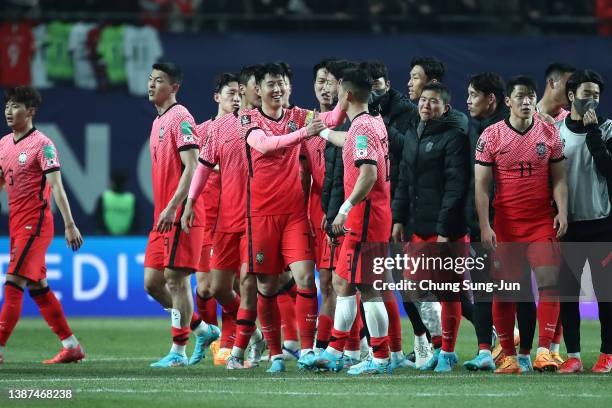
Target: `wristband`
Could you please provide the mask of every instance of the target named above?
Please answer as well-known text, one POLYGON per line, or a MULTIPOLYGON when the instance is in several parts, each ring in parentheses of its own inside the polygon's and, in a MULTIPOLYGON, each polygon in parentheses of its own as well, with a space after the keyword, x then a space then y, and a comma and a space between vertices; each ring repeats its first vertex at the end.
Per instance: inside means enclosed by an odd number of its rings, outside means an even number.
POLYGON ((353 207, 352 203, 348 200, 346 200, 341 206, 338 212, 341 214, 346 216, 352 208, 353 207))
POLYGON ((326 128, 319 133, 319 136, 328 141, 329 139, 329 137, 330 129, 326 128))

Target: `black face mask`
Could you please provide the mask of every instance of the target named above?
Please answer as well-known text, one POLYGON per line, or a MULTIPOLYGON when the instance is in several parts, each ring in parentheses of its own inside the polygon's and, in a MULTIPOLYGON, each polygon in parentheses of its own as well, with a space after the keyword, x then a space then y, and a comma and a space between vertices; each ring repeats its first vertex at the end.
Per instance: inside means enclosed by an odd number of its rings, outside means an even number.
POLYGON ((585 113, 591 109, 595 110, 598 106, 599 102, 593 99, 589 98, 581 99, 575 98, 573 102, 573 105, 576 110, 576 111, 580 116, 584 116, 585 113))

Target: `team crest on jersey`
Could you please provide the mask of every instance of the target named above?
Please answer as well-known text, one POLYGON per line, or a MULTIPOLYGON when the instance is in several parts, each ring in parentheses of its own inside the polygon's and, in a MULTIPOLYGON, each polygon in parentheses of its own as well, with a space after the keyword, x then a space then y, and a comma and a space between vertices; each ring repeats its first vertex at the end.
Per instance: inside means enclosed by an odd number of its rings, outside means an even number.
POLYGON ((543 158, 546 153, 546 148, 545 143, 541 142, 538 142, 536 146, 536 151, 539 157, 539 158, 543 158))
POLYGON ((256 255, 256 260, 257 264, 263 264, 264 260, 264 255, 263 251, 258 251, 256 255))
POLYGON ((297 125, 294 121, 290 120, 289 122, 288 120, 287 126, 290 131, 295 132, 298 128, 297 129, 297 125))
POLYGON ((484 152, 485 147, 486 143, 485 139, 479 138, 476 146, 476 150, 480 152, 484 152))
POLYGON ((251 123, 251 119, 250 115, 242 115, 240 121, 241 125, 244 126, 248 125, 251 123))
POLYGON ((432 143, 434 142, 428 142, 425 148, 426 152, 430 153, 432 149, 434 144, 432 143))
POLYGON ((164 132, 165 130, 163 126, 161 128, 160 126, 159 133, 159 140, 162 140, 164 135, 164 132))
POLYGON ((25 165, 25 164, 27 160, 27 155, 25 152, 21 152, 18 157, 18 161, 19 165, 25 165))

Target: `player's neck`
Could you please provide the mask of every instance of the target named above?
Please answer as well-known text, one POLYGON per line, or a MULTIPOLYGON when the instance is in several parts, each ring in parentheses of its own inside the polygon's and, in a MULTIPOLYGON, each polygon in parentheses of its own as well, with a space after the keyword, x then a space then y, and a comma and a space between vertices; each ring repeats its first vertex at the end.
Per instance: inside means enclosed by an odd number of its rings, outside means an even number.
POLYGON ((529 116, 531 117, 525 119, 517 117, 513 115, 510 115, 509 121, 513 128, 519 131, 519 132, 523 132, 530 127, 533 121, 533 116, 529 116))
POLYGON ((537 104, 537 107, 539 111, 547 114, 555 118, 560 112, 563 107, 556 104, 545 95, 537 104))
POLYGON ((27 121, 25 125, 23 127, 17 128, 12 128, 13 138, 15 142, 19 141, 22 138, 27 134, 28 134, 33 127, 32 121, 27 121))
POLYGON ((348 108, 346 113, 350 121, 352 122, 356 116, 363 112, 368 112, 368 104, 366 103, 363 104, 359 103, 360 104, 349 104, 348 108))
POLYGON ((265 104, 262 104, 262 110, 265 115, 273 119, 278 119, 282 116, 283 112, 283 108, 284 107, 280 106, 278 108, 274 107, 274 108, 269 106, 265 104))
POLYGON ((176 98, 173 96, 165 101, 160 105, 155 105, 156 108, 158 112, 158 115, 162 115, 164 113, 173 105, 177 103, 176 98))
POLYGON ((320 108, 319 110, 321 113, 328 112, 333 110, 333 106, 331 105, 324 104, 320 104, 320 108))

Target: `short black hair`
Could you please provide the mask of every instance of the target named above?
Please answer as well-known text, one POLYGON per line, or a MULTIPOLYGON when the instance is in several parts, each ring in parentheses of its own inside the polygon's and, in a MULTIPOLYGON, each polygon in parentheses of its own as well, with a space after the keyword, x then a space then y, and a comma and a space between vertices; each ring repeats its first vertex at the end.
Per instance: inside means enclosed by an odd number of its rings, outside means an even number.
POLYGON ((338 80, 343 79, 343 72, 348 69, 357 67, 356 63, 346 60, 335 60, 328 63, 325 67, 328 71, 331 74, 338 80))
POLYGON ((153 69, 161 71, 167 74, 171 83, 176 83, 181 84, 183 80, 183 72, 180 66, 174 63, 168 62, 159 62, 161 63, 156 63, 152 65, 153 69))
POLYGON ((359 67, 355 68, 349 68, 342 71, 342 85, 348 90, 350 90, 357 100, 363 103, 367 103, 372 89, 373 80, 368 70, 359 67))
POLYGON ((432 81, 434 79, 441 82, 444 78, 445 74, 445 66, 443 62, 438 59, 434 57, 417 57, 412 59, 410 67, 413 68, 418 65, 422 67, 426 76, 427 76, 428 81, 432 81))
POLYGON ((434 83, 428 83, 423 87, 422 92, 424 92, 428 90, 433 91, 439 93, 440 97, 445 104, 449 104, 451 100, 451 91, 447 86, 440 82, 436 82, 434 83))
POLYGON ((604 81, 600 74, 594 71, 587 69, 583 70, 578 70, 573 73, 568 79, 566 86, 566 95, 569 101, 569 95, 570 90, 575 96, 578 89, 582 83, 590 82, 598 84, 600 89, 600 93, 603 93, 604 87, 604 81))
POLYGON ((382 77, 386 82, 388 79, 388 70, 386 65, 382 61, 378 60, 371 60, 373 61, 368 61, 360 63, 360 67, 368 70, 372 78, 375 80, 382 77))
POLYGON ((40 105, 42 101, 42 98, 40 94, 34 87, 30 86, 18 86, 12 87, 6 89, 4 94, 5 100, 5 104, 11 101, 18 103, 23 103, 26 108, 33 108, 37 109, 40 105))
POLYGON ((215 80, 215 85, 214 92, 216 93, 220 93, 224 86, 225 86, 232 82, 239 82, 239 79, 237 75, 233 73, 220 73, 215 80))
POLYGON ((313 66, 313 81, 316 81, 317 74, 319 70, 323 68, 327 70, 327 65, 333 62, 338 61, 338 59, 334 58, 327 58, 320 61, 313 66))
POLYGON ((272 76, 279 76, 283 77, 285 74, 284 68, 280 64, 276 63, 266 63, 260 69, 256 71, 255 76, 256 81, 259 85, 263 81, 266 75, 268 74, 272 76))
POLYGON ((569 64, 562 62, 556 62, 549 64, 545 71, 545 79, 548 81, 552 77, 555 79, 559 79, 560 75, 567 73, 572 73, 576 71, 575 67, 569 64))
POLYGON ((506 89, 506 97, 510 97, 516 85, 517 86, 526 86, 530 90, 537 94, 537 87, 536 83, 534 79, 528 76, 523 75, 519 75, 512 78, 507 82, 506 89))
POLYGON ((283 68, 284 74, 289 80, 291 83, 293 79, 293 74, 290 65, 286 62, 282 61, 277 63, 283 68))
POLYGON ((501 76, 492 72, 483 72, 470 76, 469 83, 476 91, 484 93, 486 95, 492 94, 496 96, 497 103, 501 103, 504 99, 505 83, 501 76))
POLYGON ((263 65, 259 64, 254 64, 256 65, 251 65, 242 67, 240 72, 239 75, 239 81, 240 85, 247 85, 247 84, 249 80, 252 76, 256 77, 257 75, 256 76, 257 71, 261 69, 263 65))

